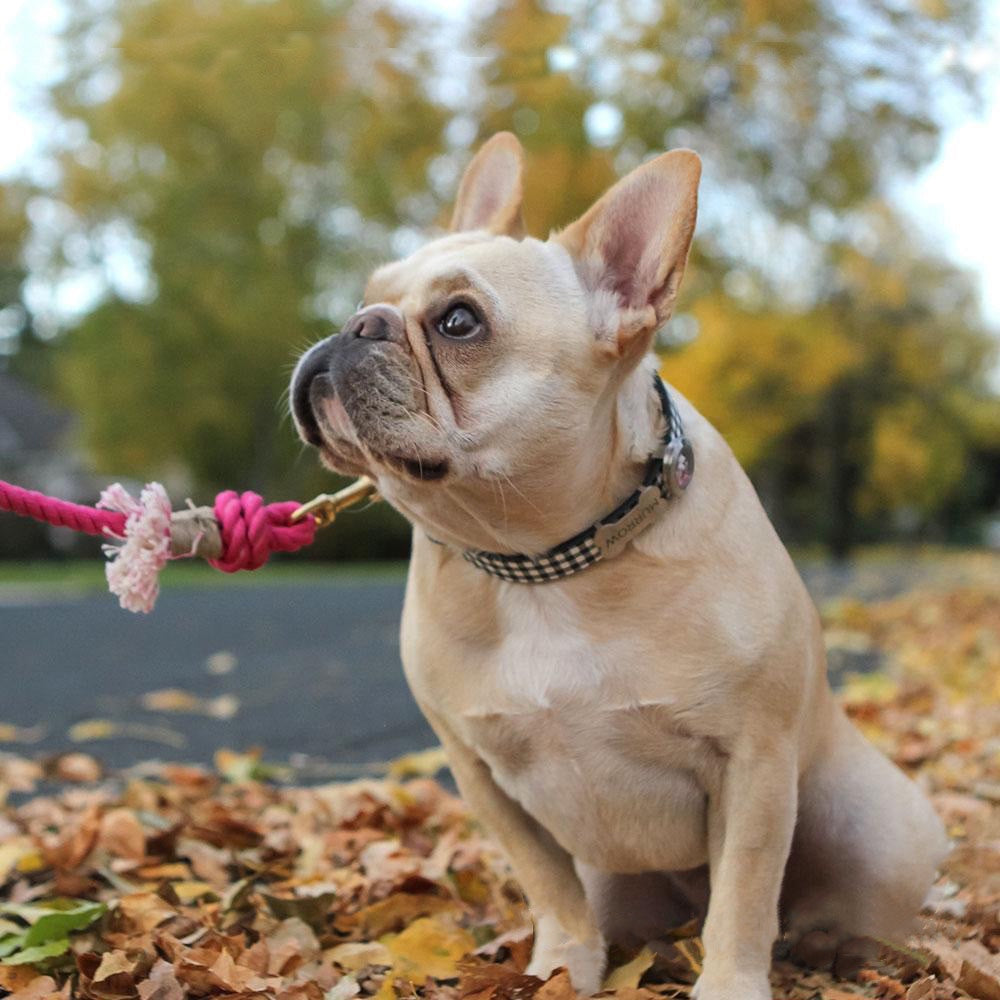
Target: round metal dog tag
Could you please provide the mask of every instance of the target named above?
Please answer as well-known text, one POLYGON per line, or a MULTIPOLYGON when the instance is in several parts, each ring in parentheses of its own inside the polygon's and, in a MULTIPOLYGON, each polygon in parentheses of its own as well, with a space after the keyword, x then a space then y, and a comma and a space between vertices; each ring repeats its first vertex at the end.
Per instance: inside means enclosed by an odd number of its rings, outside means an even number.
POLYGON ((671 495, 683 492, 689 485, 693 476, 694 468, 694 453, 690 442, 685 437, 671 441, 668 445, 663 459, 664 481, 668 488, 671 495))

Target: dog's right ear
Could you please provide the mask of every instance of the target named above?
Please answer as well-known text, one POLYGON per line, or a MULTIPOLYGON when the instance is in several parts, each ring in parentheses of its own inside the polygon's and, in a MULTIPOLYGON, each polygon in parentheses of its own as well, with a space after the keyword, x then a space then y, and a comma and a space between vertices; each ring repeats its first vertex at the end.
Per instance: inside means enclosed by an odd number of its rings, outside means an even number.
POLYGON ((498 235, 523 236, 524 228, 521 212, 522 195, 523 149, 518 139, 511 132, 499 132, 484 144, 467 167, 460 184, 450 227, 452 232, 456 232, 482 229, 498 235))

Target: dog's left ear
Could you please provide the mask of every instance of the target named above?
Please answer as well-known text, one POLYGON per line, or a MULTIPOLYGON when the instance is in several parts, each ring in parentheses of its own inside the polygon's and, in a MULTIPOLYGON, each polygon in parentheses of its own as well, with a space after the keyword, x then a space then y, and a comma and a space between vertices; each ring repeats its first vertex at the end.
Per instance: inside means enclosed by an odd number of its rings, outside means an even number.
POLYGON ((634 357, 646 352, 651 334, 670 317, 686 264, 697 215, 697 192, 701 169, 701 159, 689 149, 666 152, 634 170, 605 193, 586 213, 555 237, 574 257, 583 279, 594 290, 613 294, 618 299, 618 314, 608 320, 615 328, 601 331, 601 341, 616 357, 634 357))
POLYGON ((511 132, 501 132, 496 134, 483 145, 465 170, 459 189, 450 227, 452 232, 484 229, 492 233, 520 237, 525 233, 521 211, 522 195, 523 149, 518 139, 511 132))

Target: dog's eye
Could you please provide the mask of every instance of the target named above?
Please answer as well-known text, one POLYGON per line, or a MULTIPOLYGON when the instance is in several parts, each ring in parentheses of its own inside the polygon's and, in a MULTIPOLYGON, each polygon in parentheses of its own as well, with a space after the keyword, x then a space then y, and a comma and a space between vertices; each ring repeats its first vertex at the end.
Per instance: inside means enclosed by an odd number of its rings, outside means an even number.
POLYGON ((457 304, 450 307, 437 322, 437 329, 440 334, 451 339, 466 339, 472 336, 480 329, 481 325, 479 318, 473 310, 465 304, 457 304))

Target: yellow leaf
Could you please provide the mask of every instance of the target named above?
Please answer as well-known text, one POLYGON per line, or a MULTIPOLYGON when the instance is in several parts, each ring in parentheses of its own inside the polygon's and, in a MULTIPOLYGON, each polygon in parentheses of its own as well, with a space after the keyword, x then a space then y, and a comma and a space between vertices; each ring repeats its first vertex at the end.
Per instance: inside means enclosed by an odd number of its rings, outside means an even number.
POLYGON ((392 974, 388 974, 379 989, 374 995, 373 1000, 397 1000, 397 992, 394 986, 392 974))
POLYGON ((448 762, 443 748, 439 746, 404 755, 391 762, 388 772, 388 776, 397 779, 416 777, 432 777, 447 766, 448 762))
POLYGON ((417 984, 422 983, 427 976, 439 979, 455 978, 458 974, 457 962, 475 949, 476 944, 471 934, 464 929, 446 924, 433 918, 420 918, 386 944, 394 959, 393 974, 417 984))
POLYGON ((612 970, 605 979, 604 990, 615 990, 625 988, 637 988, 642 976, 652 965, 654 961, 654 953, 647 947, 643 947, 641 951, 630 961, 612 970))
POLYGON ((348 942, 336 946, 325 953, 328 959, 347 971, 356 971, 368 965, 390 966, 393 962, 393 956, 389 949, 383 944, 379 942, 348 942))
POLYGON ((215 894, 215 890, 213 886, 206 882, 198 881, 181 881, 170 883, 172 888, 182 903, 187 904, 209 894, 215 894))
POLYGON ((4 881, 9 873, 16 867, 20 870, 21 861, 31 854, 34 848, 34 843, 30 837, 23 836, 14 838, 4 843, 0 843, 0 884, 4 881))

